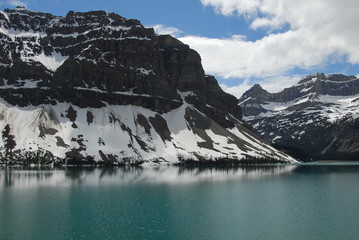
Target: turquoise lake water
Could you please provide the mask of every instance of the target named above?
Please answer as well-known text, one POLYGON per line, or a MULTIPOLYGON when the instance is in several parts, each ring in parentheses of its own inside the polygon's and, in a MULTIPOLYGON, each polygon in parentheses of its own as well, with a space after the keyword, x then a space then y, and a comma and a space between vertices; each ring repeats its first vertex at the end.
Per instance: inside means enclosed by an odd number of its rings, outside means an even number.
POLYGON ((56 239, 198 239, 209 240, 252 239, 297 240, 333 239, 359 240, 359 165, 350 163, 324 163, 326 164, 273 166, 232 168, 185 168, 181 167, 119 168, 71 168, 54 170, 48 169, 34 169, 0 168, 0 240, 25 239, 43 240, 56 239))

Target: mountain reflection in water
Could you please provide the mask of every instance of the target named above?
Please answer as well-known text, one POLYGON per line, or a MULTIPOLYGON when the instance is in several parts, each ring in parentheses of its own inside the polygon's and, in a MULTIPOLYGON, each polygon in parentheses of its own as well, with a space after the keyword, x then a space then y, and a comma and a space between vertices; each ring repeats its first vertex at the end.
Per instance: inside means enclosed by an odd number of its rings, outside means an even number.
POLYGON ((278 176, 284 174, 335 174, 339 172, 359 172, 359 163, 328 163, 326 164, 281 165, 249 166, 225 167, 182 167, 172 166, 150 167, 114 167, 106 168, 84 167, 71 167, 59 169, 43 168, 14 168, 4 167, 0 168, 0 186, 11 187, 52 186, 68 186, 85 184, 86 185, 99 185, 144 184, 194 184, 200 182, 206 182, 260 179, 268 177, 278 176))
POLYGON ((177 167, 173 166, 159 167, 118 167, 104 168, 82 167, 70 167, 61 169, 39 168, 0 168, 0 186, 11 187, 53 186, 68 186, 85 184, 86 185, 110 185, 133 184, 194 184, 198 182, 242 180, 255 179, 293 172, 298 166, 286 165, 280 165, 276 166, 252 166, 230 167, 177 167))

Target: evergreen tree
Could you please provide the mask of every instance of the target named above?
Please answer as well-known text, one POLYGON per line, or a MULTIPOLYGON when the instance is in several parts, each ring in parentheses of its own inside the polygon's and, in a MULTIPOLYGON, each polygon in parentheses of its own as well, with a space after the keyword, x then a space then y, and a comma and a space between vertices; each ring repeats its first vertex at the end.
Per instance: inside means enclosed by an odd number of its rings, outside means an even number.
POLYGON ((14 139, 15 137, 12 133, 11 135, 11 130, 9 124, 7 124, 4 128, 2 132, 2 137, 4 144, 6 154, 6 158, 7 157, 12 155, 12 150, 15 148, 16 144, 15 140, 14 139))

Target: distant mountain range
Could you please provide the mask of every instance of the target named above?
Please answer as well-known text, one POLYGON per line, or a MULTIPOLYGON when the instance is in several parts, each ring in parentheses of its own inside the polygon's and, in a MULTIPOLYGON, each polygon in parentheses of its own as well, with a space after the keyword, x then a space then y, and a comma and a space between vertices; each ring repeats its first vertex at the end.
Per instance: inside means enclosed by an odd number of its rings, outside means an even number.
POLYGON ((244 119, 253 125, 254 129, 265 139, 269 141, 276 147, 285 151, 298 158, 305 159, 350 160, 359 160, 359 79, 354 76, 347 76, 340 74, 327 75, 323 74, 316 74, 305 77, 297 84, 278 93, 269 93, 257 84, 243 94, 239 100, 239 104, 242 108, 244 119))
POLYGON ((139 21, 124 18, 116 14, 99 11, 81 13, 70 11, 66 16, 60 17, 45 13, 31 11, 20 7, 11 10, 6 8, 0 15, 0 130, 7 126, 11 129, 4 135, 0 145, 3 158, 13 157, 27 159, 47 156, 52 159, 63 159, 72 162, 134 163, 176 163, 188 159, 199 161, 221 159, 245 159, 249 160, 263 158, 285 161, 295 161, 291 157, 275 149, 249 130, 242 120, 242 114, 236 98, 222 91, 215 78, 204 74, 199 54, 170 35, 156 35, 153 29, 143 27, 139 21), (9 149, 8 139, 9 135, 13 136, 17 146, 9 149))

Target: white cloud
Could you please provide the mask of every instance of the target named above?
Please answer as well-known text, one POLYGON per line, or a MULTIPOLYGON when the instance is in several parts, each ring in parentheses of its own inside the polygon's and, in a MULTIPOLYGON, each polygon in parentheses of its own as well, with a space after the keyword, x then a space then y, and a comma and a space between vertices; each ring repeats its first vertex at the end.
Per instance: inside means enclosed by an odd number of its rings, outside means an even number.
POLYGON ((257 13, 257 9, 259 4, 260 4, 261 0, 250 0, 246 1, 240 0, 201 0, 201 3, 206 6, 212 6, 215 8, 216 12, 220 13, 226 16, 229 16, 235 14, 241 15, 245 15, 248 17, 255 15, 256 17, 257 13))
MULTIPOLYGON (((259 83, 262 87, 264 89, 271 93, 276 93, 281 91, 285 88, 291 87, 292 86, 298 83, 302 76, 296 75, 292 76, 281 76, 271 77, 263 79, 257 80, 256 83, 259 83)), ((250 89, 254 84, 255 83, 251 82, 247 79, 238 85, 232 86, 228 86, 224 83, 220 84, 221 88, 226 92, 231 94, 238 98, 240 98, 244 92, 250 89)))
POLYGON ((299 35, 304 34, 300 31, 290 31, 280 34, 273 34, 254 42, 242 40, 237 38, 223 39, 217 39, 192 36, 186 36, 179 39, 199 52, 202 58, 204 68, 208 73, 218 75, 224 78, 236 78, 265 77, 282 75, 295 67, 307 69, 323 63, 326 59, 327 55, 322 53, 327 49, 322 50, 312 43, 313 39, 301 39, 299 35))
POLYGON ((209 38, 194 36, 186 36, 179 39, 199 52, 202 58, 204 68, 207 73, 216 75, 226 78, 255 78, 274 77, 286 75, 293 69, 302 69, 316 71, 317 68, 339 59, 343 59, 352 64, 359 64, 359 46, 356 41, 359 37, 359 31, 357 31, 359 0, 317 0, 313 1, 295 0, 200 0, 204 6, 213 6, 216 12, 227 16, 240 15, 246 17, 249 25, 252 29, 263 28, 270 31, 277 29, 277 33, 270 33, 266 36, 255 41, 247 41, 244 37, 220 38, 209 38), (284 25, 288 30, 284 31, 284 25))
POLYGON ((175 37, 180 37, 178 36, 183 35, 183 32, 180 30, 174 27, 169 27, 164 25, 158 24, 157 25, 151 26, 149 27, 152 27, 156 33, 156 34, 163 35, 171 35, 175 37))
POLYGON ((253 84, 250 84, 248 79, 246 80, 244 80, 240 85, 232 86, 228 86, 225 84, 220 84, 220 86, 222 89, 224 91, 238 98, 240 98, 244 92, 251 88, 253 84))
POLYGON ((292 76, 279 76, 267 78, 259 82, 259 83, 263 88, 264 89, 271 93, 276 93, 281 91, 285 88, 286 88, 290 87, 298 83, 303 77, 304 76, 294 75, 292 76))
POLYGON ((271 30, 282 28, 281 27, 286 24, 281 20, 281 19, 277 17, 278 18, 256 18, 252 23, 250 26, 254 29, 263 28, 267 28, 271 30))

